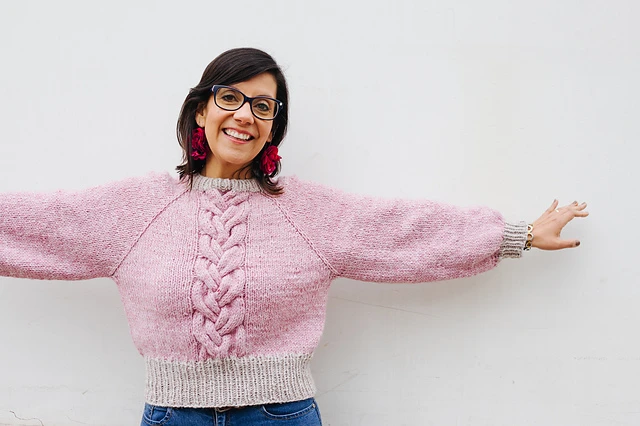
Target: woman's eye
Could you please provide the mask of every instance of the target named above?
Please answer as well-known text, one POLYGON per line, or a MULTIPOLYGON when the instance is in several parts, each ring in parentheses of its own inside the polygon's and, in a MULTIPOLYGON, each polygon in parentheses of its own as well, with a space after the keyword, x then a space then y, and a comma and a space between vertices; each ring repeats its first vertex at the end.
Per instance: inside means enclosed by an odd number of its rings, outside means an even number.
POLYGON ((264 102, 260 102, 255 105, 255 108, 262 112, 268 112, 270 109, 270 107, 268 103, 264 102))
POLYGON ((233 102, 237 101, 237 99, 235 95, 229 94, 227 94, 222 96, 222 100, 226 102, 233 102))

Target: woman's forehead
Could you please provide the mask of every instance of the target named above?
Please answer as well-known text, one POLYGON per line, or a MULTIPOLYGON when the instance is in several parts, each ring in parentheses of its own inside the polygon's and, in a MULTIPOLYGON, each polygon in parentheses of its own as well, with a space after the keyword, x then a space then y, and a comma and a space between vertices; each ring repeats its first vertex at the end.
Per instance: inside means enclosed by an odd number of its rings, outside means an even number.
POLYGON ((262 73, 250 79, 230 85, 232 87, 236 88, 241 91, 248 97, 263 96, 276 97, 277 91, 277 83, 275 77, 269 73, 262 73))

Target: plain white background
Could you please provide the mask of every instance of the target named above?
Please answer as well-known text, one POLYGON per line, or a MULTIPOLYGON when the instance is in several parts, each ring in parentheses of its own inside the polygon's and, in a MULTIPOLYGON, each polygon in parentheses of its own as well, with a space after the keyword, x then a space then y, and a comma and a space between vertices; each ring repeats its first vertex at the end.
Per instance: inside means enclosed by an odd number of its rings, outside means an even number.
MULTIPOLYGON (((154 170, 173 170, 180 159, 174 128, 181 103, 206 66, 218 54, 231 47, 252 46, 267 50, 283 66, 291 88, 291 129, 282 149, 283 172, 356 192, 383 196, 422 197, 465 205, 491 205, 510 219, 533 221, 556 197, 563 203, 587 200, 591 217, 570 223, 564 235, 582 239, 580 249, 560 252, 528 252, 523 259, 503 261, 498 268, 475 278, 417 285, 385 285, 339 280, 332 287, 325 335, 312 363, 324 422, 328 425, 444 425, 471 426, 554 425, 607 426, 640 424, 640 345, 638 335, 640 293, 635 268, 637 264, 639 102, 640 94, 640 6, 634 1, 385 1, 195 1, 175 2, 3 1, 0 17, 0 192, 81 188, 154 170)), ((144 364, 132 344, 116 287, 111 281, 47 282, 0 278, 0 425, 138 425, 143 404, 144 364)))

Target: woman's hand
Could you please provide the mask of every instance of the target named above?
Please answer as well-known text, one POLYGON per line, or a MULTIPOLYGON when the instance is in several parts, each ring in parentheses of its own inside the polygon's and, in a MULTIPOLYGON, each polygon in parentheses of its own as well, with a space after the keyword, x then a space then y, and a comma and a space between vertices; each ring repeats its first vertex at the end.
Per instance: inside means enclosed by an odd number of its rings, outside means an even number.
POLYGON ((556 250, 576 247, 580 245, 580 240, 564 240, 560 238, 560 234, 565 225, 575 217, 585 217, 590 214, 584 210, 588 204, 584 203, 580 204, 576 201, 571 204, 558 208, 558 201, 554 200, 552 204, 533 224, 533 235, 532 246, 544 250, 556 250))

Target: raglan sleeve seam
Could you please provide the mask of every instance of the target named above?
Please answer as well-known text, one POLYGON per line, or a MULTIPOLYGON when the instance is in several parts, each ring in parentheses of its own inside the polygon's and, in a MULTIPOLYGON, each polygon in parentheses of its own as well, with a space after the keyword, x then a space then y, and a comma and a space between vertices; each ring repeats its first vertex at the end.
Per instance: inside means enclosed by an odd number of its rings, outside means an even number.
POLYGON ((287 211, 286 209, 278 200, 274 199, 274 202, 285 218, 291 225, 295 230, 305 241, 310 248, 315 254, 325 265, 330 271, 334 278, 338 277, 342 275, 331 263, 328 259, 316 246, 303 230, 299 227, 295 221, 287 211))
POLYGON ((184 189, 179 193, 177 194, 168 201, 162 205, 159 209, 144 226, 125 251, 122 257, 116 264, 112 271, 109 275, 112 279, 114 276, 142 237, 147 231, 150 227, 171 205, 188 192, 188 189, 184 189))

